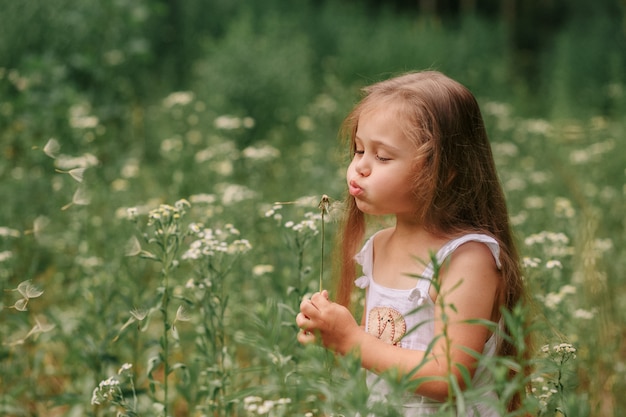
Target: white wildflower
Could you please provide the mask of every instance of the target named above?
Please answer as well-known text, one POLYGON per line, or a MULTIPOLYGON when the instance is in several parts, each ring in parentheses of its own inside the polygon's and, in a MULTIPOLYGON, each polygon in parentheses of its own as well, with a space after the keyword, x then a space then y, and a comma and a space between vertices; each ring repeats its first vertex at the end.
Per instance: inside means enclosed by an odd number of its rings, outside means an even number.
POLYGON ((251 160, 262 161, 268 161, 280 157, 280 152, 277 148, 267 145, 262 145, 260 146, 250 146, 244 149, 242 152, 243 157, 251 160))
POLYGON ((548 269, 552 269, 556 268, 558 269, 562 269, 562 265, 560 261, 556 260, 549 260, 548 262, 547 260, 546 266, 548 269))
POLYGON ((174 92, 170 94, 164 99, 162 103, 165 108, 171 108, 178 105, 180 106, 184 106, 192 102, 194 98, 194 93, 189 91, 181 91, 177 92, 174 92))
POLYGON ((275 266, 271 265, 260 264, 253 267, 252 271, 254 276, 260 276, 266 274, 271 273, 274 271, 274 267, 275 266))
POLYGON ((576 309, 573 314, 573 317, 576 319, 589 320, 593 318, 595 314, 593 311, 586 310, 582 309, 576 309))
POLYGON ((20 237, 21 233, 18 230, 7 227, 0 227, 0 237, 11 237, 15 238, 20 237))

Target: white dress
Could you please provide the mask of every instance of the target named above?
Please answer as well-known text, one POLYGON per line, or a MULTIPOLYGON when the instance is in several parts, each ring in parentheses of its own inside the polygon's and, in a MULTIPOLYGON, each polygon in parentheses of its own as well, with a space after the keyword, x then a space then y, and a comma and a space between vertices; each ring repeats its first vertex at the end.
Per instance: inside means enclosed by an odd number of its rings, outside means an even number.
MULTIPOLYGON (((402 348, 425 351, 434 337, 434 301, 429 297, 430 280, 433 276, 433 265, 429 264, 420 278, 416 280, 416 287, 406 290, 389 288, 377 284, 373 277, 373 245, 374 237, 371 237, 354 259, 362 266, 363 275, 354 282, 360 288, 367 288, 365 330, 370 333, 389 343, 398 345, 402 348)), ((497 267, 501 267, 499 256, 500 249, 497 241, 488 235, 478 234, 468 234, 448 242, 436 253, 439 265, 462 244, 471 241, 481 242, 487 245, 493 254, 497 267)), ((440 409, 441 403, 408 391, 403 397, 403 416, 412 417, 434 414, 440 409)), ((389 385, 372 372, 367 372, 367 384, 370 389, 370 401, 383 402, 389 393, 389 385)), ((472 388, 485 387, 492 383, 492 376, 479 364, 472 381, 472 388)), ((466 416, 493 417, 499 415, 484 403, 470 405, 477 413, 470 410, 466 416)), ((485 345, 482 354, 492 356, 496 353, 498 339, 494 332, 485 345)), ((486 395, 495 400, 495 392, 486 395)))

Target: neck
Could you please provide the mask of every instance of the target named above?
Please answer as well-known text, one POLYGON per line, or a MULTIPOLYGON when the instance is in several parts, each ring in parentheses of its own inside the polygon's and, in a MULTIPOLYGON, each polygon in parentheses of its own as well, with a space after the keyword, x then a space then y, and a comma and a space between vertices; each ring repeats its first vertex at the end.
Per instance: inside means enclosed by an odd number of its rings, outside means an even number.
POLYGON ((407 242, 417 240, 424 240, 441 239, 444 235, 427 230, 422 223, 404 219, 397 217, 395 227, 393 233, 393 239, 399 242, 407 242))

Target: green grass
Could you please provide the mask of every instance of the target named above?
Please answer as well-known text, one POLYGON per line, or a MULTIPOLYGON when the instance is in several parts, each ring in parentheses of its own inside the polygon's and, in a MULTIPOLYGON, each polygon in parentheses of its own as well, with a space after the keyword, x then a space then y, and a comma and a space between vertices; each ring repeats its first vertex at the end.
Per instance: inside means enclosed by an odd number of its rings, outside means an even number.
MULTIPOLYGON (((0 196, 0 412, 6 416, 114 415, 114 406, 143 415, 260 415, 327 415, 365 411, 366 392, 357 361, 351 358, 338 359, 318 348, 298 346, 294 319, 301 295, 319 289, 321 242, 318 204, 323 193, 340 202, 344 194, 345 151, 335 139, 339 123, 359 96, 358 87, 403 70, 436 68, 460 80, 475 92, 483 110, 526 267, 526 278, 539 307, 534 329, 543 380, 535 379, 534 415, 603 416, 626 413, 625 306, 624 143, 626 135, 623 67, 624 53, 604 40, 615 33, 600 25, 592 25, 583 51, 576 30, 565 28, 544 60, 541 95, 515 75, 504 26, 469 17, 454 25, 383 13, 375 17, 353 6, 257 7, 246 3, 237 8, 216 2, 213 16, 193 1, 178 15, 187 29, 177 35, 186 47, 174 53, 160 29, 167 16, 156 3, 145 1, 130 6, 87 1, 72 13, 59 12, 66 3, 60 0, 21 11, 6 4, 0 26, 0 196), (180 218, 168 218, 170 242, 148 220, 150 212, 183 199, 189 202, 180 218), (216 256, 184 256, 203 229, 212 229, 216 256), (121 394, 92 404, 93 390, 104 380, 101 393, 121 394), (31 31, 21 30, 30 18, 42 23, 31 31), (559 346, 562 342, 576 347, 576 358, 559 346), (120 381, 119 392, 108 378, 114 376, 120 381), (126 362, 133 366, 116 374, 126 362), (252 247, 244 252, 244 238, 252 247)), ((338 208, 333 208, 324 229, 326 239, 324 285, 330 289, 330 258, 338 208)), ((499 390, 520 383, 501 379, 499 390)), ((394 413, 380 404, 382 415, 394 413)))

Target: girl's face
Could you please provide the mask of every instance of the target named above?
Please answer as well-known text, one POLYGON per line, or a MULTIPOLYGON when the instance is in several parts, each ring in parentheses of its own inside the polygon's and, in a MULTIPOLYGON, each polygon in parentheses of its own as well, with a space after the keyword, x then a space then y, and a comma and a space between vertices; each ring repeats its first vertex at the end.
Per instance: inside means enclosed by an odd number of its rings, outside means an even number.
POLYGON ((365 112, 359 117, 355 141, 354 156, 347 170, 347 180, 350 194, 354 196, 358 208, 365 213, 375 215, 394 214, 398 216, 405 215, 413 215, 416 211, 416 204, 412 180, 415 168, 415 149, 402 132, 394 112, 388 109, 377 108, 365 112))

